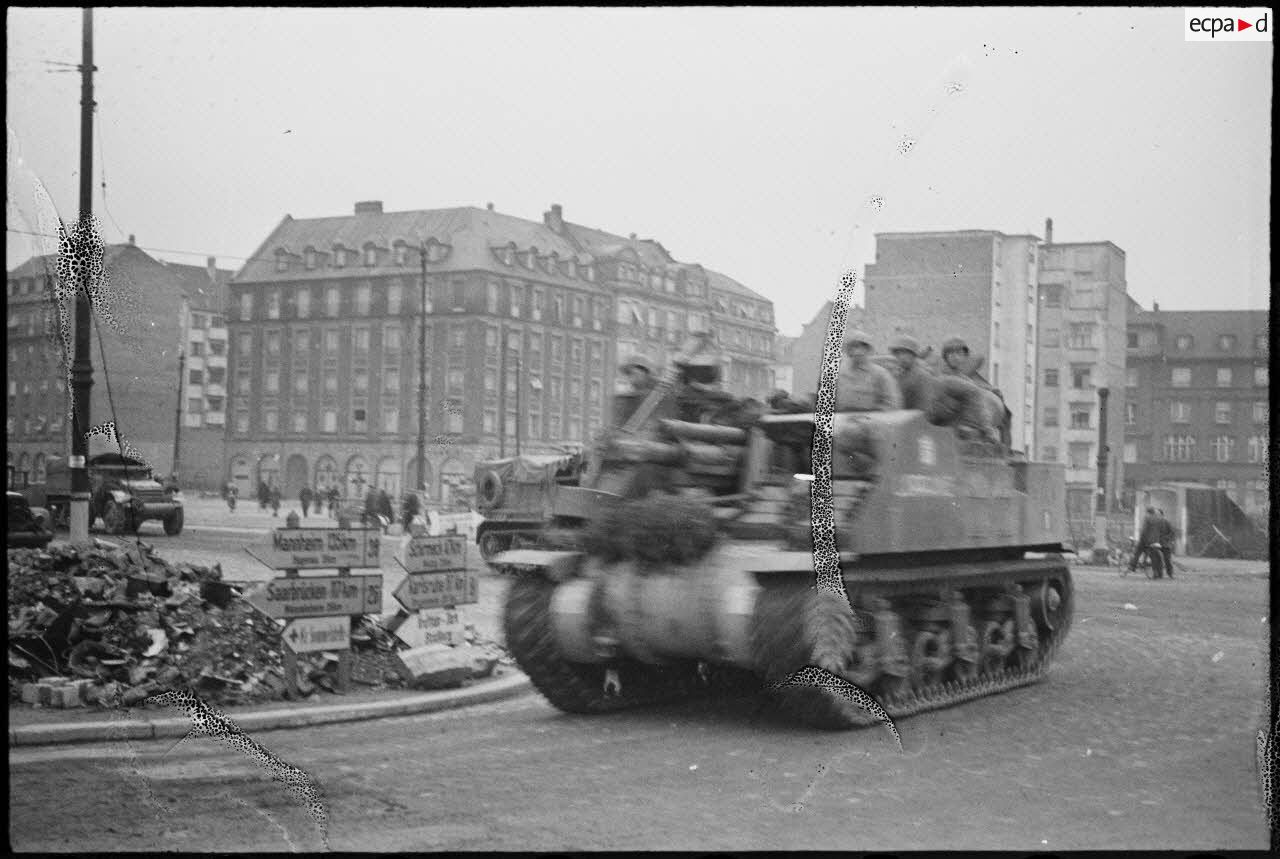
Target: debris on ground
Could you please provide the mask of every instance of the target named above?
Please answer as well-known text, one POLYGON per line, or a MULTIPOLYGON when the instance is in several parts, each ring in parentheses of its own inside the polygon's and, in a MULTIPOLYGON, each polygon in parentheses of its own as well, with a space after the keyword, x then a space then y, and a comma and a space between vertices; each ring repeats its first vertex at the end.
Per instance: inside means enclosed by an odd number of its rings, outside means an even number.
MULTIPOLYGON (((169 689, 192 689, 210 704, 223 706, 285 699, 286 693, 281 622, 265 616, 244 600, 235 584, 222 581, 222 568, 166 562, 145 542, 124 546, 98 540, 84 548, 56 542, 43 549, 8 549, 8 648, 10 701, 50 707, 128 707, 169 689)), ((352 620, 352 684, 381 689, 419 685, 398 654, 407 647, 372 615, 352 620)), ((332 653, 298 654, 297 686, 302 696, 337 691, 337 655, 332 653)), ((482 640, 470 626, 466 645, 456 649, 470 660, 467 679, 488 676, 497 664, 510 660, 496 644, 482 640)))

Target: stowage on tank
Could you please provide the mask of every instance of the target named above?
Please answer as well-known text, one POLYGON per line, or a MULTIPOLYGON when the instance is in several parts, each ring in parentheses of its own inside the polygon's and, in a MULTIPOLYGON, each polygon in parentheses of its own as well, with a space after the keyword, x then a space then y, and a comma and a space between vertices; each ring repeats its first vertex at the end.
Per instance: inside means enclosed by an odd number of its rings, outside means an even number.
POLYGON ((837 729, 873 724, 876 718, 832 689, 778 683, 809 665, 830 672, 872 693, 894 719, 1033 683, 1045 676, 1072 618, 1073 584, 1062 555, 1066 535, 1064 469, 1060 464, 1034 463, 988 439, 971 439, 917 410, 836 414, 831 465, 835 534, 846 598, 815 586, 810 497, 813 413, 766 414, 747 427, 679 420, 669 406, 683 394, 679 375, 666 379, 596 451, 600 463, 576 486, 559 486, 561 502, 582 513, 583 527, 559 530, 546 548, 508 551, 492 559, 512 580, 503 616, 508 648, 535 686, 554 706, 572 713, 600 713, 749 685, 773 695, 793 717, 816 727, 837 729))

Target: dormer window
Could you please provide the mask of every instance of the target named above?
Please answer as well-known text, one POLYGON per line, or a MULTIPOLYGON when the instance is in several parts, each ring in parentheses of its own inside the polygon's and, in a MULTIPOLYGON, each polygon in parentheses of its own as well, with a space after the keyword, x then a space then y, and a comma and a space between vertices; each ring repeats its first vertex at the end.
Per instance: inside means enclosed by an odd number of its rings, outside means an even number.
POLYGON ((310 247, 305 249, 304 254, 305 268, 309 270, 314 269, 316 265, 316 253, 314 248, 310 247))
POLYGON ((525 268, 531 271, 534 270, 536 262, 536 249, 531 249, 524 254, 523 264, 525 268))
POLYGON ((346 261, 346 249, 340 246, 334 248, 333 257, 333 266, 336 268, 341 268, 345 267, 346 261))
POLYGON ((407 250, 407 246, 402 242, 397 242, 394 247, 394 263, 398 266, 402 266, 406 264, 407 250))
POLYGON ((569 277, 578 277, 578 270, 577 261, 571 258, 566 261, 566 272, 569 277))
POLYGON ((377 250, 375 246, 371 244, 369 244, 364 247, 364 265, 367 267, 374 267, 377 263, 377 250))
POLYGON ((510 266, 514 264, 515 260, 515 249, 514 245, 509 245, 503 250, 502 257, 503 264, 510 266))
POLYGON ((276 252, 276 272, 285 272, 288 270, 289 264, 287 253, 281 250, 276 252))

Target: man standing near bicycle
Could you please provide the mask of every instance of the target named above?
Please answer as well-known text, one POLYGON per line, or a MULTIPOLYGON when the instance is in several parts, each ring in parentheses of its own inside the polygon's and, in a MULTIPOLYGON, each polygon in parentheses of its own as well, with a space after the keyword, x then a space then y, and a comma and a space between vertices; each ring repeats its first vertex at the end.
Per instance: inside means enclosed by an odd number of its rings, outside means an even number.
POLYGON ((1175 537, 1174 529, 1170 521, 1166 518, 1163 510, 1157 510, 1159 520, 1158 527, 1158 540, 1163 561, 1164 571, 1169 578, 1173 579, 1173 563, 1172 556, 1175 537))
POLYGON ((1153 570, 1153 577, 1158 578, 1162 577, 1163 559, 1161 551, 1154 545, 1159 543, 1160 537, 1160 520, 1155 507, 1148 507, 1140 529, 1137 546, 1130 561, 1129 570, 1135 573, 1140 559, 1145 551, 1151 561, 1153 570))

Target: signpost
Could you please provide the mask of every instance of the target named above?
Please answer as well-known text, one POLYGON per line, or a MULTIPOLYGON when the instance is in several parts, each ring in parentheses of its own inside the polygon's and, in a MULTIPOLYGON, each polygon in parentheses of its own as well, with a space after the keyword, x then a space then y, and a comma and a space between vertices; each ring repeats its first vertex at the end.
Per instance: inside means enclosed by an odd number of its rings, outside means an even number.
POLYGON ((467 537, 456 534, 440 536, 416 536, 407 541, 396 560, 406 571, 405 578, 392 594, 407 610, 418 614, 418 628, 414 639, 422 639, 405 657, 407 669, 415 676, 432 672, 446 672, 455 667, 462 655, 448 648, 437 650, 430 646, 465 644, 464 627, 457 610, 458 605, 478 603, 479 573, 466 570, 467 537))
POLYGON ((339 651, 338 690, 345 693, 349 687, 351 670, 350 633, 351 617, 379 612, 382 604, 382 578, 381 574, 350 576, 350 568, 380 567, 380 532, 376 529, 320 528, 283 528, 272 530, 270 545, 247 548, 247 552, 272 569, 285 571, 285 577, 272 579, 263 586, 245 595, 245 599, 269 617, 289 620, 283 631, 286 685, 291 694, 297 695, 297 653, 321 650, 339 651), (299 569, 336 568, 337 576, 299 576, 299 569))

